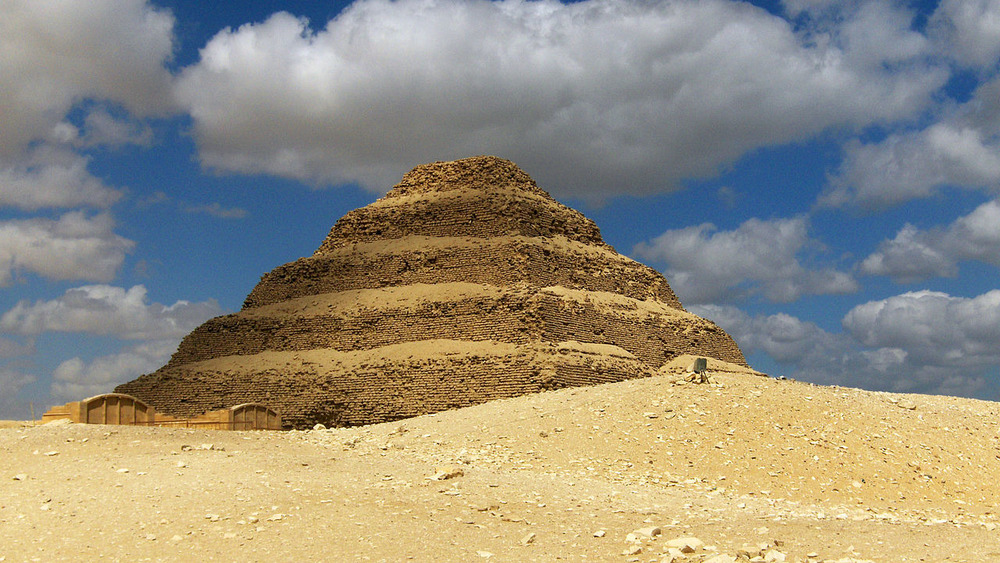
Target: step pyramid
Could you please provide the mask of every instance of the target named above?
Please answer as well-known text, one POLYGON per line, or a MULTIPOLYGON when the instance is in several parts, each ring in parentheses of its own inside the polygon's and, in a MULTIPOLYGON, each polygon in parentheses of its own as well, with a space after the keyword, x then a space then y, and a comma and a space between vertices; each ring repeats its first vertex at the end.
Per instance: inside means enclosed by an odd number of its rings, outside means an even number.
POLYGON ((745 359, 732 338, 713 323, 685 311, 661 273, 619 254, 603 241, 596 223, 553 199, 511 161, 485 156, 418 166, 381 199, 341 217, 313 255, 281 266, 264 275, 237 313, 211 319, 186 336, 165 367, 116 388, 176 417, 188 417, 242 403, 262 403, 280 412, 286 425, 300 428, 315 425, 356 425, 383 422, 545 390, 647 377, 681 354, 695 354, 745 366, 745 359))

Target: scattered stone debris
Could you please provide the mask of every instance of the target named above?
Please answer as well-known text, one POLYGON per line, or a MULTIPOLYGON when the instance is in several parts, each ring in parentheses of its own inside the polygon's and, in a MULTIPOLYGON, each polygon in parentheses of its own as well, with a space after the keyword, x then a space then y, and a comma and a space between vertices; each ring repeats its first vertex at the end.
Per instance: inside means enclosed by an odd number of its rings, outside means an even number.
POLYGON ((699 539, 695 537, 683 537, 670 540, 668 540, 665 544, 667 548, 675 548, 686 554, 689 553, 693 553, 706 545, 699 539))
POLYGON ((210 443, 205 443, 198 446, 186 445, 182 445, 181 448, 182 451, 193 451, 197 450, 208 451, 225 451, 224 448, 215 445, 210 443))
POLYGON ((904 398, 902 399, 890 398, 889 402, 903 409, 910 410, 916 410, 916 404, 912 400, 904 398))
POLYGON ((438 468, 435 474, 427 479, 441 481, 464 476, 464 471, 462 468, 455 466, 444 466, 438 468))

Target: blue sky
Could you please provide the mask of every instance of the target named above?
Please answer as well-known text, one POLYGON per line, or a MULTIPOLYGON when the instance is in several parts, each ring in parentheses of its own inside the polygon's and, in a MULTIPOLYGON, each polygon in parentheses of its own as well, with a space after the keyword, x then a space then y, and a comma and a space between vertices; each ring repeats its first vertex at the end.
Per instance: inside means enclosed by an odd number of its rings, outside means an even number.
POLYGON ((108 390, 165 363, 183 335, 210 317, 237 310, 262 273, 314 251, 339 216, 374 200, 416 164, 490 153, 512 159, 558 199, 592 217, 615 249, 663 271, 687 308, 716 321, 736 338, 752 365, 773 375, 879 390, 950 394, 996 400, 1000 389, 1000 92, 1000 0, 921 2, 798 0, 762 2, 499 1, 218 2, 119 0, 12 0, 0 4, 0 418, 13 418, 108 390))

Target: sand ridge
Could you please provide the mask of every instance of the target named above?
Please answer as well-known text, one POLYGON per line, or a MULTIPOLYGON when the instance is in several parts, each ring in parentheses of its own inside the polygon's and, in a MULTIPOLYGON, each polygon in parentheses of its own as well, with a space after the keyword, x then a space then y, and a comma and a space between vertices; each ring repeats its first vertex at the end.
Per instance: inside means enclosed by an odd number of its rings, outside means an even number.
POLYGON ((195 554, 204 559, 317 559, 393 561, 659 561, 668 539, 695 535, 714 549, 694 552, 687 562, 768 546, 785 554, 788 561, 976 562, 1000 560, 996 507, 1000 498, 996 403, 946 397, 900 395, 812 385, 745 374, 709 371, 716 384, 683 384, 677 376, 656 377, 522 396, 392 423, 353 428, 276 433, 224 432, 75 425, 0 429, 0 555, 8 561, 77 559, 90 556, 181 561, 195 554), (663 535, 629 543, 628 534, 654 525, 663 535), (445 480, 431 479, 443 469, 458 467, 462 475, 445 480), (115 506, 116 518, 106 518, 106 506, 115 506))

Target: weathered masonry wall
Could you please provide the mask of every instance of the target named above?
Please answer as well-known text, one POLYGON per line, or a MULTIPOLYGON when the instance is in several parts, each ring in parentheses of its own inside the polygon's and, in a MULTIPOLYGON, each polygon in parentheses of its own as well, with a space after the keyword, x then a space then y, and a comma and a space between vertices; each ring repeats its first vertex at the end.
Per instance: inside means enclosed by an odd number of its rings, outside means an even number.
POLYGON ((587 244, 603 245, 599 230, 594 223, 577 212, 537 196, 509 196, 484 194, 477 197, 443 197, 432 200, 415 200, 403 205, 393 205, 391 200, 383 200, 377 204, 351 211, 337 222, 317 252, 321 254, 351 243, 360 243, 414 236, 438 236, 487 238, 503 236, 549 237, 560 236, 587 244))
POLYGON ((594 305, 575 303, 539 296, 534 303, 535 314, 543 320, 541 335, 542 340, 550 342, 577 340, 600 344, 614 344, 632 353, 644 363, 656 368, 682 354, 691 354, 708 356, 741 365, 745 361, 738 347, 731 337, 716 325, 706 320, 680 317, 668 317, 651 315, 643 317, 614 315, 597 311, 594 305))
POLYGON ((123 425, 146 424, 152 423, 155 419, 155 409, 144 402, 126 394, 110 393, 91 397, 80 401, 71 402, 64 405, 51 408, 42 417, 42 423, 65 418, 77 423, 123 425))
POLYGON ((245 300, 244 308, 258 307, 299 297, 359 289, 371 289, 427 283, 467 282, 503 287, 525 284, 541 287, 556 286, 614 293, 641 300, 654 299, 672 307, 683 310, 679 301, 661 274, 650 268, 624 257, 597 259, 579 254, 572 254, 544 244, 529 244, 519 241, 498 245, 470 239, 464 246, 437 247, 429 246, 419 251, 367 254, 345 251, 305 258, 279 267, 266 274, 245 300))
POLYGON ((564 387, 597 384, 653 375, 654 370, 634 360, 605 358, 578 354, 530 353, 509 356, 443 356, 418 358, 407 361, 384 361, 326 373, 321 366, 299 364, 277 368, 255 369, 236 368, 226 371, 192 369, 188 366, 162 370, 119 387, 140 396, 154 397, 160 408, 177 416, 193 416, 197 413, 220 408, 220 404, 244 401, 265 402, 284 414, 282 420, 286 427, 305 428, 318 422, 328 425, 356 425, 388 422, 419 415, 479 404, 493 400, 564 387))
POLYGON ((280 430, 282 426, 280 414, 270 408, 260 404, 244 404, 204 413, 192 418, 182 419, 156 412, 154 408, 136 397, 121 393, 108 393, 50 408, 42 417, 43 424, 64 418, 76 423, 89 424, 194 427, 202 429, 237 430, 280 430))
POLYGON ((286 426, 351 425, 387 421, 544 390, 649 376, 681 354, 693 354, 746 365, 736 343, 715 324, 686 312, 661 273, 619 254, 604 242, 595 223, 554 200, 513 163, 494 157, 476 157, 459 161, 418 166, 381 200, 341 217, 314 254, 276 268, 265 275, 247 297, 240 312, 210 320, 190 333, 165 367, 116 388, 176 417, 191 417, 245 403, 261 403, 280 410, 286 426))
POLYGON ((483 298, 427 303, 415 308, 362 309, 347 316, 312 315, 255 318, 239 314, 218 317, 203 324, 184 339, 169 365, 178 365, 221 357, 252 355, 267 351, 292 351, 328 348, 343 351, 370 349, 400 342, 413 342, 431 339, 455 339, 526 344, 530 342, 575 340, 620 346, 648 365, 658 367, 682 353, 702 354, 735 363, 743 361, 739 349, 727 334, 710 322, 686 317, 619 315, 599 309, 593 305, 564 300, 553 294, 510 293, 500 300, 483 298))
POLYGON ((376 348, 395 343, 433 339, 456 338, 476 341, 491 340, 515 343, 526 343, 537 337, 538 327, 528 316, 525 309, 526 299, 517 303, 476 300, 430 303, 415 309, 386 309, 359 311, 356 316, 345 317, 323 316, 305 316, 285 318, 249 318, 237 315, 218 317, 203 324, 184 339, 170 363, 176 365, 227 356, 256 354, 267 351, 307 350, 325 348, 346 351, 376 348))
POLYGON ((289 366, 284 370, 272 369, 221 372, 213 371, 195 371, 182 367, 145 376, 121 387, 136 395, 154 397, 161 409, 179 416, 192 416, 196 413, 219 408, 220 404, 242 401, 265 401, 286 415, 282 418, 286 426, 307 427, 319 422, 329 425, 356 425, 390 421, 542 390, 541 378, 537 366, 527 357, 494 358, 489 361, 473 358, 441 358, 435 361, 404 363, 384 362, 337 373, 320 373, 316 366, 289 366))
POLYGON ((418 166, 403 176, 400 182, 385 195, 384 200, 400 199, 419 194, 428 195, 438 194, 461 189, 489 192, 516 190, 526 194, 539 195, 551 199, 548 193, 538 187, 531 177, 512 162, 494 157, 475 157, 452 162, 437 162, 418 166))

